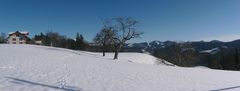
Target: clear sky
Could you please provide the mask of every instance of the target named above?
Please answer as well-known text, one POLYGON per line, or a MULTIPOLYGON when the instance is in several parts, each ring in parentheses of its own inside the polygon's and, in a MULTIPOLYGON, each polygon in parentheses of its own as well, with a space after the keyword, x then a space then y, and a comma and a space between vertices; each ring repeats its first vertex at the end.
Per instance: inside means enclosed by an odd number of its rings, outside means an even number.
POLYGON ((138 42, 156 40, 164 41, 168 40, 183 41, 208 40, 214 40, 216 39, 224 41, 230 41, 236 39, 240 39, 240 0, 0 0, 0 32, 8 33, 8 32, 17 30, 24 31, 29 31, 32 36, 41 32, 52 31, 58 32, 72 38, 75 37, 76 33, 78 32, 84 35, 85 38, 89 41, 91 41, 97 32, 102 28, 101 19, 119 17, 117 16, 133 17, 141 22, 139 29, 139 31, 143 31, 145 34, 139 39, 131 42, 138 42))

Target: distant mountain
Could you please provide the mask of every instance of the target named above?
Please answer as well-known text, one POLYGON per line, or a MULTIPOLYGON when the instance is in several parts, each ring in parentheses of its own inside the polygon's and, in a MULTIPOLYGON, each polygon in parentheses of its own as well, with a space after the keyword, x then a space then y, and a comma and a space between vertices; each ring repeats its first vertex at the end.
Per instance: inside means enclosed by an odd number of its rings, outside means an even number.
POLYGON ((138 43, 134 43, 126 44, 123 49, 123 51, 130 52, 138 52, 147 53, 155 56, 168 61, 176 65, 181 66, 187 67, 198 66, 207 66, 207 67, 216 69, 235 70, 240 69, 240 64, 239 66, 240 60, 240 56, 238 52, 240 49, 240 40, 237 40, 229 42, 224 42, 216 40, 212 40, 214 41, 207 42, 203 41, 185 42, 165 41, 166 42, 156 41, 138 43))
POLYGON ((183 42, 167 41, 163 42, 159 41, 155 41, 157 40, 149 42, 134 43, 130 43, 125 45, 124 47, 124 51, 139 52, 147 52, 152 54, 155 50, 162 49, 163 49, 170 46, 178 44, 190 44, 192 48, 193 48, 198 51, 210 50, 214 48, 222 47, 224 46, 230 48, 240 48, 240 40, 237 40, 229 42, 223 42, 218 40, 214 40, 209 42, 200 41, 188 42, 183 42))
POLYGON ((155 51, 153 50, 164 48, 167 46, 171 45, 176 44, 176 42, 170 41, 160 42, 162 41, 155 41, 157 40, 150 42, 133 43, 130 43, 125 45, 124 47, 125 51, 138 52, 145 52, 152 53, 155 51))

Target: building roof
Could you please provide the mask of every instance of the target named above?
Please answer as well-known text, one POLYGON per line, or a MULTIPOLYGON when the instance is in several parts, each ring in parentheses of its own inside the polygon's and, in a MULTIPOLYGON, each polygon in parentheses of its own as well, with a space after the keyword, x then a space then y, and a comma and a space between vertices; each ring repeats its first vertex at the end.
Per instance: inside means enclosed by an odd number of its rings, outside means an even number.
POLYGON ((8 34, 10 35, 18 32, 25 35, 28 35, 30 33, 26 31, 19 32, 20 31, 15 31, 17 32, 9 32, 8 34))

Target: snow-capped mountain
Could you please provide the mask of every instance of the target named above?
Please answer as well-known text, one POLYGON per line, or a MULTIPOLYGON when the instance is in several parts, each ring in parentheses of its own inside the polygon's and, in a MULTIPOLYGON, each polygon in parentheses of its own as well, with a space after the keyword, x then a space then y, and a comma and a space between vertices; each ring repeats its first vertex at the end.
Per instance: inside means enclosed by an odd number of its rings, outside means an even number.
POLYGON ((201 41, 191 42, 181 42, 181 43, 173 41, 164 41, 166 42, 156 41, 157 40, 149 42, 135 43, 131 43, 127 44, 124 46, 125 50, 125 51, 142 52, 147 52, 152 53, 158 49, 163 49, 167 47, 171 47, 172 45, 183 44, 183 45, 186 44, 191 44, 191 47, 197 51, 200 52, 207 50, 212 50, 210 49, 221 47, 233 48, 237 47, 236 48, 240 47, 240 40, 237 40, 229 42, 224 42, 216 40, 215 40, 208 42, 201 41))
POLYGON ((175 44, 175 42, 169 41, 164 42, 158 41, 154 40, 156 41, 149 42, 135 43, 130 43, 125 45, 124 47, 125 51, 140 52, 146 52, 153 53, 155 49, 165 48, 165 47, 170 45, 175 44))
POLYGON ((209 50, 200 51, 200 53, 204 53, 215 54, 219 52, 221 50, 218 48, 214 48, 209 50))

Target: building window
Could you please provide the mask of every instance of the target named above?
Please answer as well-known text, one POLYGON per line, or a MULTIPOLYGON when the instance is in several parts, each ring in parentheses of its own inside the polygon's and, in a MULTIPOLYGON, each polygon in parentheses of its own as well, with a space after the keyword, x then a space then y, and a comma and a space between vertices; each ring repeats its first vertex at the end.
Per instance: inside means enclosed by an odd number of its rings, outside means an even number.
POLYGON ((23 44, 23 42, 20 42, 20 44, 23 44))
POLYGON ((14 41, 16 41, 16 38, 11 39, 14 41))
POLYGON ((24 40, 21 36, 19 40, 21 41, 24 40))
POLYGON ((16 44, 16 42, 13 42, 13 44, 16 44))

